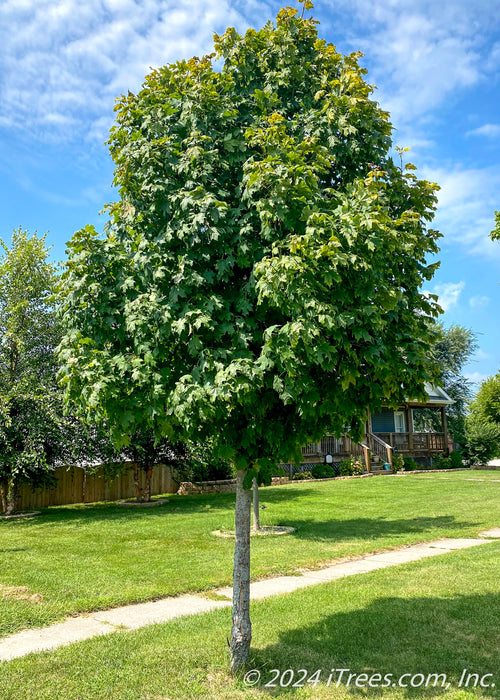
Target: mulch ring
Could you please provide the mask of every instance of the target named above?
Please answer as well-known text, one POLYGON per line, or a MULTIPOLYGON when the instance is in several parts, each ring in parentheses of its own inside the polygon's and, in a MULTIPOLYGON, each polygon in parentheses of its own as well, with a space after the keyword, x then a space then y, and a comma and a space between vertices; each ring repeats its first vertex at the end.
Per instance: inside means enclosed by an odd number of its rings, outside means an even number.
MULTIPOLYGON (((251 536, 261 536, 280 535, 284 535, 289 534, 295 531, 295 528, 286 526, 263 526, 257 531, 251 530, 251 536)), ((225 538, 235 538, 235 532, 230 530, 218 530, 210 532, 214 536, 225 538)))
POLYGON ((169 502, 169 499, 157 499, 143 502, 139 502, 135 500, 122 500, 117 502, 117 505, 122 506, 145 507, 152 507, 161 505, 169 502))
POLYGON ((15 513, 11 515, 0 515, 0 519, 5 519, 7 520, 12 519, 16 519, 32 517, 40 514, 40 511, 32 511, 34 512, 20 513, 15 513))

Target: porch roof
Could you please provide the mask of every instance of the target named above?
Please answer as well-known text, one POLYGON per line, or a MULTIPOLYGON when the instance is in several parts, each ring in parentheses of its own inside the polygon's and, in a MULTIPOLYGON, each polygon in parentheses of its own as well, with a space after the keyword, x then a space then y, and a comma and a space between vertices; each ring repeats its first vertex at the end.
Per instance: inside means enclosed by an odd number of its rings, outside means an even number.
POLYGON ((449 405, 455 403, 444 390, 443 388, 433 385, 429 383, 425 383, 424 387, 427 394, 428 394, 428 401, 423 403, 421 401, 409 400, 406 402, 410 405, 429 405, 429 404, 438 406, 449 405))

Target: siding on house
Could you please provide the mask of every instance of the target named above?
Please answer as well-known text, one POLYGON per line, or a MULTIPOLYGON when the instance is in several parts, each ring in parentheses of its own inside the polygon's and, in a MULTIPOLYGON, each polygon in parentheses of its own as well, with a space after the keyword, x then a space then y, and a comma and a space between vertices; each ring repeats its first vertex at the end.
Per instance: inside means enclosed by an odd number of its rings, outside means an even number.
POLYGON ((395 431, 394 411, 387 409, 381 411, 377 413, 372 414, 371 418, 372 428, 372 433, 394 433, 395 431))

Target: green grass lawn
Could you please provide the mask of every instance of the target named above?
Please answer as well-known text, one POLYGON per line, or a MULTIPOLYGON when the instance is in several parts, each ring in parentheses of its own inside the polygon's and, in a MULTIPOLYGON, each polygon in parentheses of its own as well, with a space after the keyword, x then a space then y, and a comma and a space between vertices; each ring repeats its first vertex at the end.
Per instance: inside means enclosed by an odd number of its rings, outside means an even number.
MULTIPOLYGON (((69 506, 47 509, 31 520, 0 521, 0 585, 12 587, 28 587, 30 591, 0 595, 0 634, 5 635, 23 628, 48 624, 71 614, 192 591, 206 591, 231 582, 234 541, 211 536, 211 530, 233 528, 234 494, 222 494, 215 496, 171 497, 167 505, 143 509, 119 507, 112 504, 69 506), (34 600, 21 597, 36 594, 43 598, 34 600)), ((267 507, 261 511, 263 525, 291 525, 297 529, 293 536, 257 538, 252 541, 252 579, 316 567, 338 558, 353 556, 442 537, 474 536, 483 529, 500 524, 500 472, 467 471, 454 473, 379 477, 352 480, 306 483, 262 489, 261 502, 267 507)))
MULTIPOLYGON (((451 700, 500 697, 500 542, 360 575, 252 604, 253 639, 249 669, 259 669, 262 681, 253 688, 245 688, 241 679, 234 679, 228 675, 229 656, 226 640, 231 624, 231 610, 225 609, 131 632, 119 632, 53 651, 0 664, 0 697, 4 700, 161 700, 200 698, 231 700, 282 696, 317 699, 330 698, 376 698, 381 700, 419 698, 451 700), (373 678, 372 683, 383 683, 373 674, 391 674, 389 688, 347 688, 344 682, 337 687, 338 673, 327 687, 331 669, 344 669, 373 678), (302 681, 303 688, 264 688, 275 675, 271 669, 294 670, 294 682, 300 681, 303 668, 311 678, 319 670, 317 686, 302 681), (431 674, 446 674, 446 681, 439 679, 438 686, 407 688, 396 687, 402 675, 409 673, 416 685, 431 674), (464 669, 484 679, 489 688, 457 688, 464 669)), ((400 680, 409 686, 409 675, 400 680)), ((282 677, 286 683, 291 673, 282 677)))

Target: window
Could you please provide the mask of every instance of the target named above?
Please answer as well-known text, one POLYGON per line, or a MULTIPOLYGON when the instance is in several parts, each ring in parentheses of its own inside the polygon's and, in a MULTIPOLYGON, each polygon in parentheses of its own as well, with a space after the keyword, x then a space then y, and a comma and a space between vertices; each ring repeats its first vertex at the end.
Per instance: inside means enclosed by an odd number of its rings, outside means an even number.
POLYGON ((407 432, 406 427, 406 415, 404 411, 395 411, 394 413, 395 433, 403 433, 407 432))

